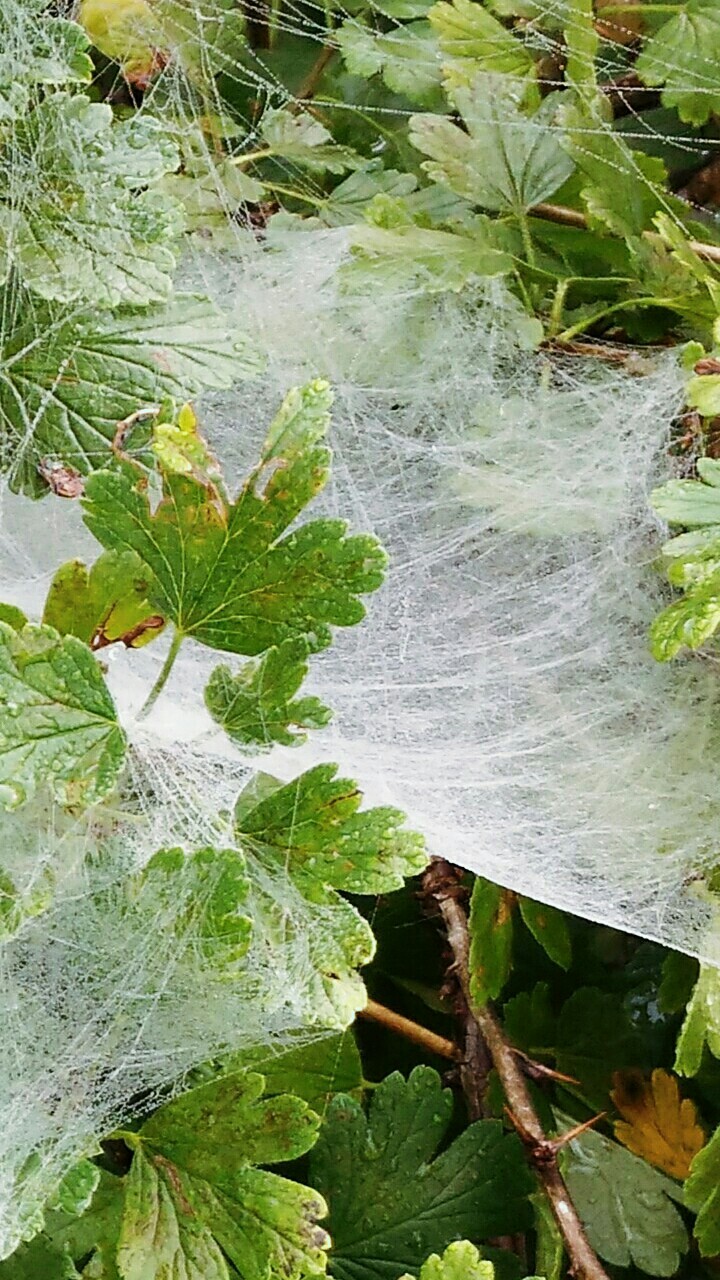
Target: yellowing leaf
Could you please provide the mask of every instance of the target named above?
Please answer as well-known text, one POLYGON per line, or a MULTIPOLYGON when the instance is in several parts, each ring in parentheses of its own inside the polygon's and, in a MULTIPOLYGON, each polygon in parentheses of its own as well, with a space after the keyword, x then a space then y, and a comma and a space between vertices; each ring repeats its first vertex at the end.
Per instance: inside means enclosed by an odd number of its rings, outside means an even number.
POLYGON ((655 1069, 649 1081, 638 1071, 617 1072, 614 1077, 615 1088, 611 1096, 623 1120, 615 1122, 615 1137, 628 1149, 671 1176, 683 1180, 688 1176, 693 1158, 705 1144, 706 1136, 698 1121, 695 1105, 690 1099, 680 1097, 677 1079, 667 1071, 655 1069))

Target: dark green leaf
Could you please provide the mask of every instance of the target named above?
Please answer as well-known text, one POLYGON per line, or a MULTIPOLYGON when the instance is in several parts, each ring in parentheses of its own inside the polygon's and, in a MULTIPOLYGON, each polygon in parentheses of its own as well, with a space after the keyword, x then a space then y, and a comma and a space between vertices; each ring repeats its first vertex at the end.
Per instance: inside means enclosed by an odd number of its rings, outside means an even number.
POLYGON ((481 1007, 499 996, 509 976, 512 964, 513 912, 513 899, 507 890, 481 877, 477 877, 473 886, 468 924, 470 941, 469 968, 470 994, 474 1004, 481 1007))
POLYGON ((205 691, 205 703, 213 719, 223 727, 233 741, 247 752, 254 753, 269 749, 275 743, 289 746, 300 745, 308 736, 298 730, 324 727, 331 720, 332 712, 319 698, 312 696, 294 698, 308 673, 308 657, 314 649, 303 636, 284 641, 269 649, 258 659, 243 666, 235 676, 227 666, 217 667, 212 673, 205 691))
POLYGON ((520 895, 518 902, 520 913, 525 924, 549 958, 564 969, 569 969, 572 957, 570 935, 564 914, 557 909, 520 895))
POLYGON ((426 1067, 417 1067, 406 1081, 396 1072, 373 1091, 367 1116, 353 1098, 337 1096, 330 1105, 320 1138, 311 1158, 311 1179, 331 1205, 329 1228, 333 1240, 332 1271, 341 1280, 394 1280, 408 1270, 416 1273, 430 1253, 443 1250, 451 1240, 470 1235, 480 1238, 523 1229, 531 1221, 527 1196, 532 1184, 517 1137, 503 1134, 500 1122, 483 1121, 472 1124, 438 1156, 433 1157, 445 1137, 452 1112, 452 1094, 442 1089, 438 1073, 426 1067))
POLYGON ((720 1253, 720 1129, 717 1129, 704 1148, 694 1157, 689 1175, 684 1185, 685 1204, 697 1214, 694 1231, 702 1256, 714 1257, 720 1253))

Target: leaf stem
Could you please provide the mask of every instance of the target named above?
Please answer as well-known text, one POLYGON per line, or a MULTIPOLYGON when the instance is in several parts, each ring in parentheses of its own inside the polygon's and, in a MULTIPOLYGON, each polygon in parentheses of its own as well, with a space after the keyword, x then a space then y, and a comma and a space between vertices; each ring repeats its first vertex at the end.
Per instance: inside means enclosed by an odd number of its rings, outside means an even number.
POLYGON ((674 300, 651 296, 647 297, 630 298, 603 308, 590 315, 586 315, 583 319, 556 336, 555 340, 559 343, 568 342, 586 331, 590 327, 600 321, 622 312, 636 308, 657 307, 674 307, 674 300))
POLYGON ((453 970, 459 981, 471 1016, 480 1032, 502 1084, 507 1100, 507 1111, 521 1139, 548 1201, 570 1260, 569 1273, 577 1280, 610 1280, 588 1240, 559 1168, 558 1153, 564 1138, 549 1139, 543 1129, 515 1053, 490 1005, 478 1006, 471 998, 469 975, 469 937, 467 917, 460 898, 463 891, 457 870, 443 859, 434 859, 424 877, 425 892, 438 904, 453 957, 453 970))
POLYGON ((425 1027, 372 1000, 368 1000, 367 1004, 359 1013, 360 1017, 377 1023, 400 1035, 431 1053, 453 1061, 462 1060, 463 1054, 459 1047, 452 1041, 448 1040, 425 1027))
POLYGON ((228 157, 229 163, 237 167, 247 165, 269 157, 275 154, 275 149, 271 147, 267 147, 254 151, 248 152, 238 155, 228 157))
POLYGON ((529 221, 526 212, 522 209, 517 209, 517 216, 527 263, 530 267, 534 267, 536 261, 535 254, 535 250, 530 229, 529 221))
POLYGON ((138 715, 138 719, 142 720, 148 716, 165 686, 176 661, 184 637, 182 632, 175 630, 171 644, 161 670, 149 694, 138 715))

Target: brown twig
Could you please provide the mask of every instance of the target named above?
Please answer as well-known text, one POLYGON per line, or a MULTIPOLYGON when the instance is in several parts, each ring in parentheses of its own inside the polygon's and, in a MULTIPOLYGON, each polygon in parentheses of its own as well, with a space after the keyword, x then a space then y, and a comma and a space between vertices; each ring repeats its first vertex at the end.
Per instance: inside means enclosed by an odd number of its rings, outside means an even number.
MULTIPOLYGON (((587 229, 588 225, 587 219, 581 211, 549 203, 542 203, 532 207, 528 212, 533 216, 556 223, 581 229, 587 229)), ((694 240, 689 240, 688 245, 700 258, 715 264, 720 264, 720 246, 694 240)), ((656 244, 662 244, 663 240, 659 234, 651 232, 645 232, 645 238, 656 244)))
POLYGON ((291 109, 295 111, 301 110, 307 102, 313 98, 327 66, 337 51, 336 45, 324 44, 316 60, 299 88, 295 97, 296 101, 291 109))
POLYGON ((571 1138, 567 1135, 554 1140, 546 1136, 534 1106, 518 1059, 490 1005, 478 1006, 471 1000, 469 978, 469 938, 466 913, 459 899, 461 892, 455 869, 444 860, 435 858, 425 876, 425 891, 436 901, 441 913, 454 959, 453 969, 463 990, 470 1011, 481 1033, 506 1095, 509 1114, 547 1197, 570 1260, 570 1272, 576 1280, 608 1280, 607 1274, 590 1245, 559 1168, 558 1148, 571 1138))
POLYGON ((431 1053, 453 1061, 459 1061, 462 1057, 462 1052, 458 1045, 415 1022, 372 1000, 368 1000, 364 1009, 360 1011, 360 1016, 365 1019, 379 1023, 431 1053))

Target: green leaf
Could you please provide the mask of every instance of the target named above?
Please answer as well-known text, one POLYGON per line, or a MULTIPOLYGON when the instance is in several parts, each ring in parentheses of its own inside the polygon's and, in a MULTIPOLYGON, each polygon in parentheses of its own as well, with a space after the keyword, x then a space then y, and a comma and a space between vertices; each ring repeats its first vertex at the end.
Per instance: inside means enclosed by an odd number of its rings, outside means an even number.
POLYGON ((288 746, 301 745, 307 738, 307 734, 296 732, 300 729, 321 728, 329 722, 333 713, 319 698, 311 696, 294 698, 308 673, 308 658, 313 649, 304 637, 287 640, 269 649, 258 659, 243 666, 235 676, 227 666, 217 667, 212 673, 205 691, 205 703, 213 719, 222 726, 234 742, 250 753, 268 750, 275 742, 288 746))
POLYGON ((87 1210, 99 1185, 101 1172, 98 1166, 88 1159, 82 1159, 68 1171, 57 1188, 56 1193, 48 1203, 48 1210, 57 1210, 73 1216, 79 1216, 87 1210))
POLYGON ((556 1018, 553 1012, 550 1000, 550 989, 547 983, 538 983, 529 991, 522 991, 505 1003, 503 1007, 503 1021, 508 1038, 513 1045, 525 1051, 533 1058, 543 1058, 553 1053, 556 1035, 556 1018))
POLYGON ((667 176, 664 164, 656 157, 633 151, 617 132, 613 132, 603 117, 586 107, 562 106, 560 114, 566 133, 566 147, 577 164, 583 183, 581 194, 590 218, 614 234, 623 237, 639 236, 652 226, 654 217, 663 202, 667 176))
POLYGON ((500 1122, 482 1121, 470 1125, 439 1156, 434 1155, 446 1136, 452 1113, 452 1096, 433 1069, 418 1066, 407 1081, 397 1072, 387 1078, 373 1091, 367 1116, 355 1100, 339 1095, 330 1104, 317 1146, 312 1153, 310 1179, 330 1205, 329 1229, 333 1240, 332 1271, 339 1280, 394 1280, 406 1271, 416 1272, 430 1253, 444 1249, 452 1240, 471 1234, 480 1238, 521 1230, 531 1222, 527 1195, 533 1186, 516 1136, 504 1134, 500 1122))
POLYGON ((263 1280, 280 1273, 292 1280, 324 1271, 328 1237, 315 1223, 326 1212, 322 1199, 306 1188, 265 1170, 254 1169, 253 1162, 274 1163, 295 1159, 308 1150, 316 1138, 318 1119, 300 1099, 286 1096, 262 1100, 263 1076, 244 1073, 225 1077, 190 1092, 156 1112, 141 1128, 131 1173, 118 1252, 119 1268, 124 1280, 154 1280, 176 1274, 204 1280, 226 1280, 224 1254, 246 1280, 263 1280), (184 1259, 187 1271, 142 1270, 158 1253, 168 1267, 170 1258, 184 1259), (153 1245, 151 1232, 160 1230, 159 1245, 153 1245))
POLYGON ((280 785, 249 808, 242 795, 236 811, 236 827, 240 843, 260 851, 264 859, 271 857, 289 870, 294 880, 302 884, 312 901, 335 901, 335 890, 358 894, 382 894, 401 887, 405 877, 420 873, 428 863, 423 838, 412 831, 401 830, 406 816, 396 808, 380 807, 360 811, 362 796, 354 782, 336 776, 338 766, 322 764, 307 771, 286 785, 280 785))
POLYGON ((364 535, 347 536, 345 521, 317 519, 282 537, 301 511, 323 488, 329 475, 330 452, 318 441, 327 428, 331 399, 327 383, 319 380, 289 394, 269 432, 259 463, 234 504, 188 477, 164 472, 162 500, 153 511, 142 471, 131 465, 90 476, 83 501, 86 525, 106 548, 136 551, 152 576, 147 598, 160 613, 175 624, 179 637, 190 637, 212 648, 254 656, 286 639, 312 633, 319 648, 330 642, 330 625, 347 626, 359 622, 366 612, 358 596, 376 589, 383 580, 386 557, 375 538, 364 535))
POLYGON ((562 911, 520 895, 518 902, 520 913, 525 924, 541 947, 552 961, 564 969, 569 969, 572 958, 571 942, 566 918, 562 911))
POLYGON ((687 402, 689 406, 697 409, 702 416, 710 418, 720 415, 720 375, 716 374, 691 377, 687 383, 686 394, 687 402))
POLYGON ((575 990, 563 1007, 559 1016, 556 1033, 556 1054, 558 1070, 580 1080, 583 1095, 593 1107, 606 1108, 613 1072, 627 1068, 645 1065, 645 1049, 639 1033, 632 1025, 620 1000, 610 992, 602 992, 596 988, 587 987, 575 990))
POLYGON ((696 466, 702 480, 671 480, 651 493, 650 502, 657 514, 670 523, 696 528, 708 526, 717 526, 717 534, 720 539, 720 461, 709 458, 700 458, 696 466))
MULTIPOLYGON (((143 405, 152 404, 168 396, 183 400, 206 388, 228 388, 236 378, 257 373, 261 365, 251 346, 232 331, 227 318, 203 297, 177 295, 171 304, 142 312, 122 311, 115 316, 84 312, 77 315, 34 307, 20 308, 26 319, 5 336, 0 363, 0 425, 4 439, 3 462, 10 465, 11 487, 36 496, 48 487, 37 471, 40 461, 58 459, 85 474, 106 464, 117 424, 143 405)), ((10 299, 4 299, 12 316, 10 299)))
POLYGON ((469 973, 470 993, 473 1004, 480 1008, 500 995, 509 977, 512 965, 513 913, 513 899, 506 889, 478 876, 473 886, 468 923, 470 944, 469 961, 469 973))
POLYGON ((28 621, 26 615, 18 608, 10 604, 0 603, 0 621, 8 625, 17 631, 21 631, 28 621))
POLYGON ((575 165, 550 128, 557 106, 553 99, 547 99, 532 117, 524 116, 517 107, 517 95, 504 79, 479 74, 469 88, 458 88, 453 94, 457 107, 467 126, 467 133, 448 118, 435 115, 415 115, 410 119, 410 140, 417 149, 432 158, 421 165, 433 181, 443 183, 457 194, 490 211, 523 214, 532 206, 549 199, 571 174, 575 165))
POLYGON ((676 108, 682 121, 692 125, 704 125, 720 107, 720 15, 714 0, 689 0, 678 7, 679 11, 650 36, 640 54, 636 64, 637 74, 650 86, 663 86, 662 100, 666 106, 676 108))
POLYGON ((261 129, 263 139, 271 155, 278 158, 296 163, 312 171, 327 172, 336 174, 363 167, 365 161, 349 148, 335 144, 330 133, 321 122, 307 112, 292 113, 286 109, 269 110, 263 118, 261 129))
POLYGON ((154 913, 155 927, 174 932, 180 940, 192 936, 194 961, 200 959, 231 976, 248 951, 252 934, 252 922, 249 914, 244 914, 250 886, 243 854, 234 848, 218 849, 209 847, 186 853, 182 848, 164 849, 157 852, 136 879, 131 896, 131 904, 136 910, 145 908, 154 913))
POLYGON ((441 52, 451 58, 472 59, 477 71, 504 74, 520 78, 532 75, 535 67, 534 60, 526 47, 491 14, 474 0, 438 0, 428 12, 428 19, 437 34, 441 52))
POLYGON ((57 570, 50 585, 43 612, 43 623, 52 627, 62 635, 73 635, 95 649, 122 640, 130 647, 138 647, 154 637, 162 629, 163 621, 152 610, 147 601, 148 577, 141 560, 132 552, 110 552, 102 554, 90 569, 80 560, 68 561, 57 570))
POLYGON ((713 1257, 720 1253, 720 1129, 717 1129, 705 1147, 694 1157, 689 1175, 684 1184, 685 1204, 697 1214, 693 1233, 699 1244, 700 1253, 706 1257, 713 1257))
POLYGON ((280 1050, 272 1051, 256 1049, 246 1050, 232 1056, 231 1065, 233 1070, 247 1069, 260 1072, 265 1077, 265 1093, 269 1096, 286 1093, 302 1099, 316 1111, 323 1112, 333 1094, 354 1091, 360 1088, 363 1082, 362 1062, 351 1030, 337 1035, 323 1038, 313 1043, 284 1046, 280 1050))
POLYGON ((125 758, 125 738, 117 720, 115 708, 97 663, 89 649, 73 636, 62 637, 50 627, 27 625, 20 633, 0 622, 0 804, 13 809, 26 801, 39 785, 47 784, 60 805, 87 806, 100 800, 113 790, 125 758))
MULTIPOLYGON (((420 1268, 418 1280, 494 1280, 495 1272, 492 1262, 482 1260, 476 1247, 469 1241, 463 1240, 450 1243, 442 1255, 434 1254, 427 1258, 420 1268)), ((400 1280, 415 1280, 414 1276, 404 1275, 400 1280)))
POLYGON ((416 102, 424 103, 433 100, 438 93, 441 80, 441 67, 437 55, 437 42, 428 21, 421 19, 394 27, 389 33, 376 33, 354 21, 345 21, 335 36, 348 70, 353 74, 367 78, 380 74, 389 89, 416 102))
POLYGON ((458 291, 471 281, 508 273, 513 267, 512 257, 492 243, 492 231, 480 226, 475 234, 460 234, 408 225, 389 230, 373 226, 360 227, 353 233, 352 248, 355 260, 340 270, 340 278, 347 289, 379 288, 392 293, 419 289, 428 293, 458 291))
POLYGON ((9 266, 16 267, 24 284, 42 298, 75 304, 91 302, 94 306, 143 305, 168 297, 176 260, 172 245, 182 228, 181 207, 152 189, 153 183, 178 166, 178 153, 157 120, 143 114, 114 125, 110 106, 60 92, 48 96, 17 127, 6 159, 0 159, 0 175, 13 200, 0 205, 0 250, 9 266))
POLYGON ((118 1247, 117 1264, 123 1280, 163 1280, 167 1277, 182 1276, 184 1280, 228 1280, 229 1274, 221 1249, 187 1201, 183 1202, 171 1169, 163 1163, 147 1158, 141 1148, 135 1153, 126 1186, 124 1212, 118 1247))
POLYGON ((706 1045, 714 1056, 720 1058, 720 971, 712 965, 701 965, 699 975, 687 1007, 684 1022, 678 1037, 674 1069, 678 1074, 688 1076, 696 1075, 700 1068, 704 1049, 706 1045))
MULTIPOLYGON (((569 1192, 585 1228, 591 1245, 606 1262, 623 1267, 634 1265, 652 1276, 665 1277, 674 1275, 688 1246, 687 1234, 682 1218, 672 1201, 680 1198, 679 1189, 673 1181, 621 1146, 593 1130, 588 1130, 568 1144, 563 1169, 569 1192)), ((567 1121, 562 1127, 572 1128, 573 1121, 567 1121)))
POLYGON ((650 630, 650 640, 651 652, 657 661, 664 662, 673 659, 682 648, 697 649, 716 632, 720 624, 720 573, 695 589, 689 590, 683 598, 674 602, 660 613, 652 622, 650 630))
POLYGON ((340 226, 361 222, 367 205, 377 194, 385 194, 394 198, 400 198, 414 192, 417 187, 417 180, 414 175, 391 169, 374 168, 353 172, 336 186, 319 209, 318 213, 323 223, 330 226, 340 226))
POLYGON ((658 1006, 663 1013, 677 1013, 684 1009, 690 999, 698 977, 699 967, 696 959, 681 952, 668 951, 664 958, 662 966, 662 979, 658 992, 658 1006))
POLYGON ((93 64, 88 52, 89 44, 84 31, 76 23, 41 12, 36 12, 22 0, 4 0, 0 19, 0 121, 4 124, 16 118, 27 109, 32 91, 41 86, 59 86, 70 83, 89 83, 94 73, 93 64), (22 50, 22 58, 18 57, 18 50, 22 50))

